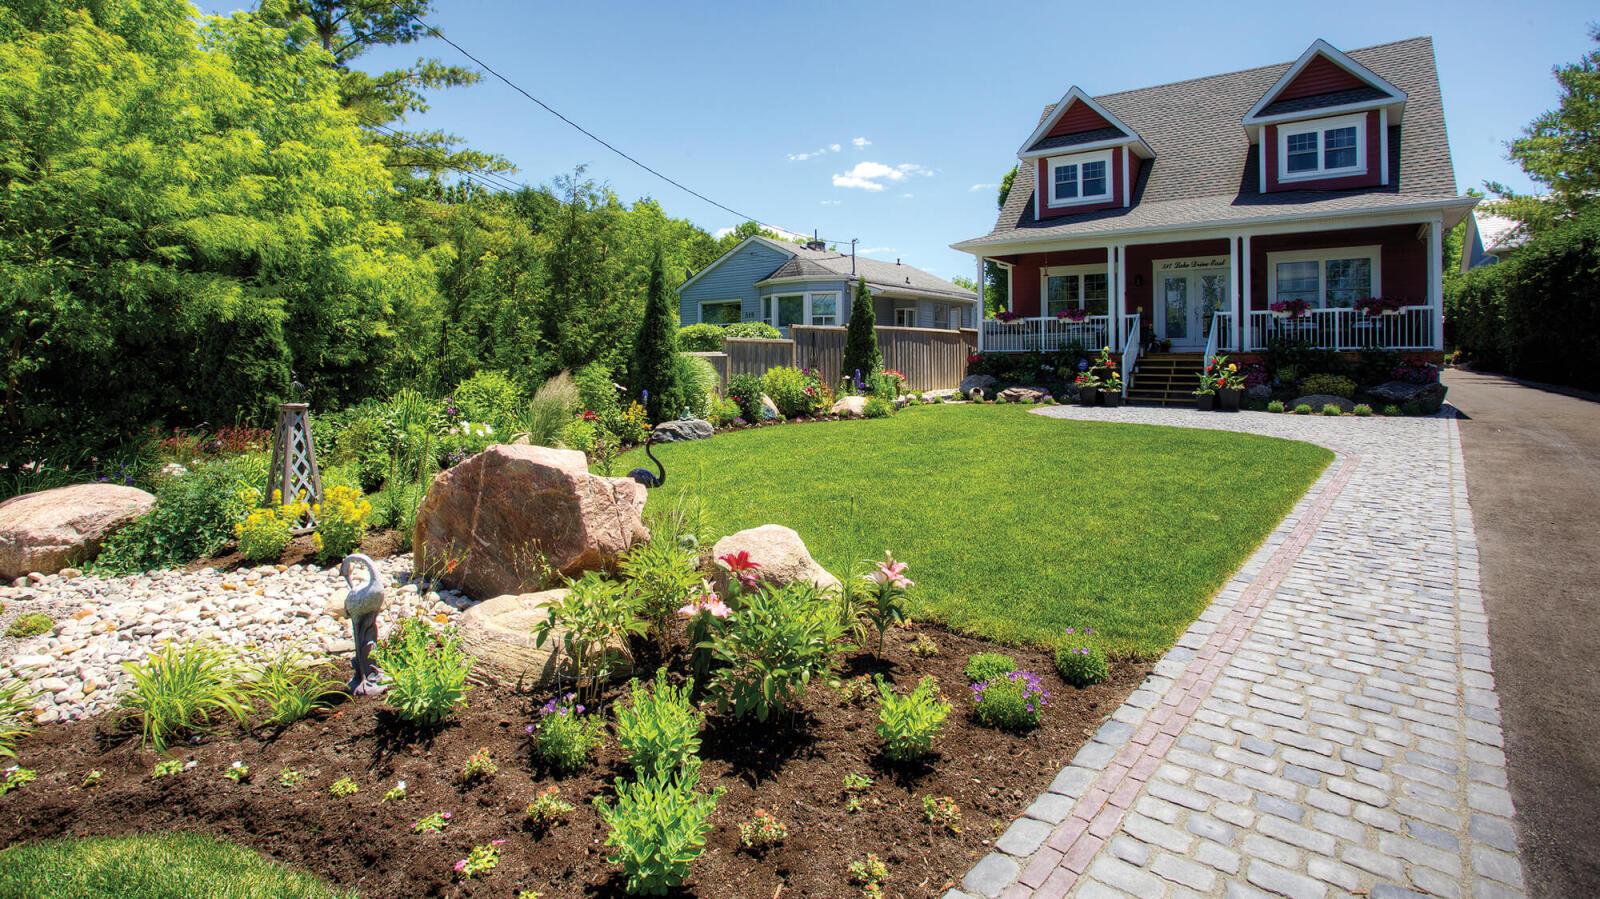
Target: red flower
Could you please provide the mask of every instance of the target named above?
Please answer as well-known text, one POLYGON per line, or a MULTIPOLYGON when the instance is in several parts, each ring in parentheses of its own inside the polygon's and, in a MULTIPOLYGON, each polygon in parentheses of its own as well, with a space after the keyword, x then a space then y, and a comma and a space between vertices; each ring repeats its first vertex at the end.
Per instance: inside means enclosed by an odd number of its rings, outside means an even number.
POLYGON ((754 587, 757 577, 755 570, 761 568, 760 564, 750 559, 748 552, 742 550, 736 554, 728 554, 718 557, 717 562, 736 576, 742 586, 748 589, 754 587))

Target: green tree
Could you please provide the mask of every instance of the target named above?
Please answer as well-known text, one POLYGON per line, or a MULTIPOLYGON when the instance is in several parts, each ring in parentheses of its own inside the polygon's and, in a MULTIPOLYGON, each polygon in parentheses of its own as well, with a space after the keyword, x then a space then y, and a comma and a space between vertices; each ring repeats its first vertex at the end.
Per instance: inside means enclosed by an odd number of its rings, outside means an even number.
MULTIPOLYGON (((1518 164, 1531 179, 1545 188, 1544 196, 1519 195, 1501 183, 1490 182, 1485 185, 1496 200, 1486 205, 1492 212, 1519 221, 1528 234, 1539 234, 1591 206, 1600 195, 1600 50, 1591 51, 1576 62, 1552 69, 1561 91, 1557 108, 1541 114, 1525 129, 1524 136, 1510 143, 1508 158, 1518 164)), ((1591 28, 1591 38, 1600 43, 1600 27, 1591 28)))
POLYGON ((998 190, 997 205, 997 209, 1003 209, 1006 203, 1019 170, 1019 166, 1015 165, 1002 177, 998 190))
POLYGON ((685 404, 682 388, 678 381, 676 364, 678 316, 665 282, 663 255, 658 248, 652 259, 643 317, 634 343, 631 383, 635 396, 645 396, 645 407, 651 422, 657 423, 675 418, 683 411, 685 404))
POLYGON ((852 378, 852 384, 858 391, 881 370, 881 356, 876 339, 875 320, 872 298, 863 279, 858 279, 847 328, 846 342, 843 354, 842 376, 852 378), (859 372, 860 384, 856 381, 859 372))

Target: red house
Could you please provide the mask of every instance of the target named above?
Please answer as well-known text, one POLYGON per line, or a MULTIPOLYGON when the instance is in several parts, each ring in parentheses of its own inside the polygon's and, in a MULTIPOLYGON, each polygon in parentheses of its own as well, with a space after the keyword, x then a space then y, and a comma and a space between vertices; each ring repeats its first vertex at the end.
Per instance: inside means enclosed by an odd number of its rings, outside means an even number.
POLYGON ((1320 39, 1292 62, 1092 98, 1076 86, 1049 107, 1018 150, 1019 172, 991 233, 952 245, 977 257, 980 285, 987 260, 1008 270, 1007 315, 981 323, 980 351, 1052 350, 1071 343, 1123 351, 1127 372, 1157 338, 1177 354, 1251 353, 1278 335, 1339 351, 1375 347, 1438 353, 1443 347, 1441 239, 1477 202, 1456 192, 1431 39, 1423 37, 1343 53, 1320 39))

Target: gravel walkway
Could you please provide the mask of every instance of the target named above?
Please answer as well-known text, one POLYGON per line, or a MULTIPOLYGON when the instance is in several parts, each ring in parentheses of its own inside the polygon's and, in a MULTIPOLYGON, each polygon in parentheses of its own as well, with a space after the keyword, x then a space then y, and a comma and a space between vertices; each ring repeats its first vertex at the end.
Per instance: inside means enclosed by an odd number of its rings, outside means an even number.
MULTIPOLYGON (((47 633, 27 638, 0 638, 0 665, 31 683, 41 694, 35 704, 39 724, 75 719, 109 710, 130 678, 122 663, 139 661, 170 641, 216 640, 228 645, 270 652, 294 645, 314 655, 354 653, 349 625, 342 612, 347 587, 336 567, 327 569, 307 564, 221 571, 209 568, 191 572, 166 570, 114 578, 29 575, 20 586, 0 586, 0 632, 19 616, 37 612, 49 615, 56 623, 47 633)), ((387 602, 379 621, 380 633, 386 633, 400 617, 419 615, 454 617, 471 602, 459 593, 433 592, 410 580, 411 556, 407 554, 377 561, 387 584, 387 602)))
POLYGON ((1314 442, 1336 451, 1336 460, 1135 692, 946 899, 974 896, 1372 896, 1511 897, 1524 894, 1478 572, 1478 558, 1456 421, 1451 413, 1428 419, 1334 418, 1133 408, 1116 410, 1052 407, 1037 411, 1049 417, 1235 430, 1314 442))

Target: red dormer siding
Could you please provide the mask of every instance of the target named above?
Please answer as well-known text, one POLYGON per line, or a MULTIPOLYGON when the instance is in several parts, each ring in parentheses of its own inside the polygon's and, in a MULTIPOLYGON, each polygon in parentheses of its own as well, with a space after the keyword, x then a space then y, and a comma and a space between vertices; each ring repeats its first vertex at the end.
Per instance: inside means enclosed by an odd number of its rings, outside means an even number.
POLYGON ((1330 190, 1377 186, 1381 184, 1382 142, 1386 136, 1381 133, 1379 111, 1370 110, 1365 113, 1366 173, 1360 175, 1279 183, 1279 153, 1278 124, 1264 125, 1261 134, 1261 155, 1265 168, 1267 192, 1295 190, 1330 190))
POLYGON ((1096 112, 1087 104, 1080 102, 1074 102, 1045 136, 1054 137, 1074 134, 1106 128, 1114 126, 1096 112))
POLYGON ((1275 100, 1288 100, 1368 86, 1364 81, 1332 62, 1324 56, 1318 55, 1308 63, 1294 79, 1276 96, 1275 100))
POLYGON ((1125 186, 1123 182, 1123 155, 1126 151, 1126 147, 1114 147, 1111 151, 1110 169, 1111 185, 1111 195, 1109 200, 1097 203, 1074 205, 1052 208, 1048 202, 1050 185, 1049 158, 1041 158, 1035 161, 1036 173, 1036 201, 1038 217, 1042 219, 1050 219, 1123 206, 1125 186))

